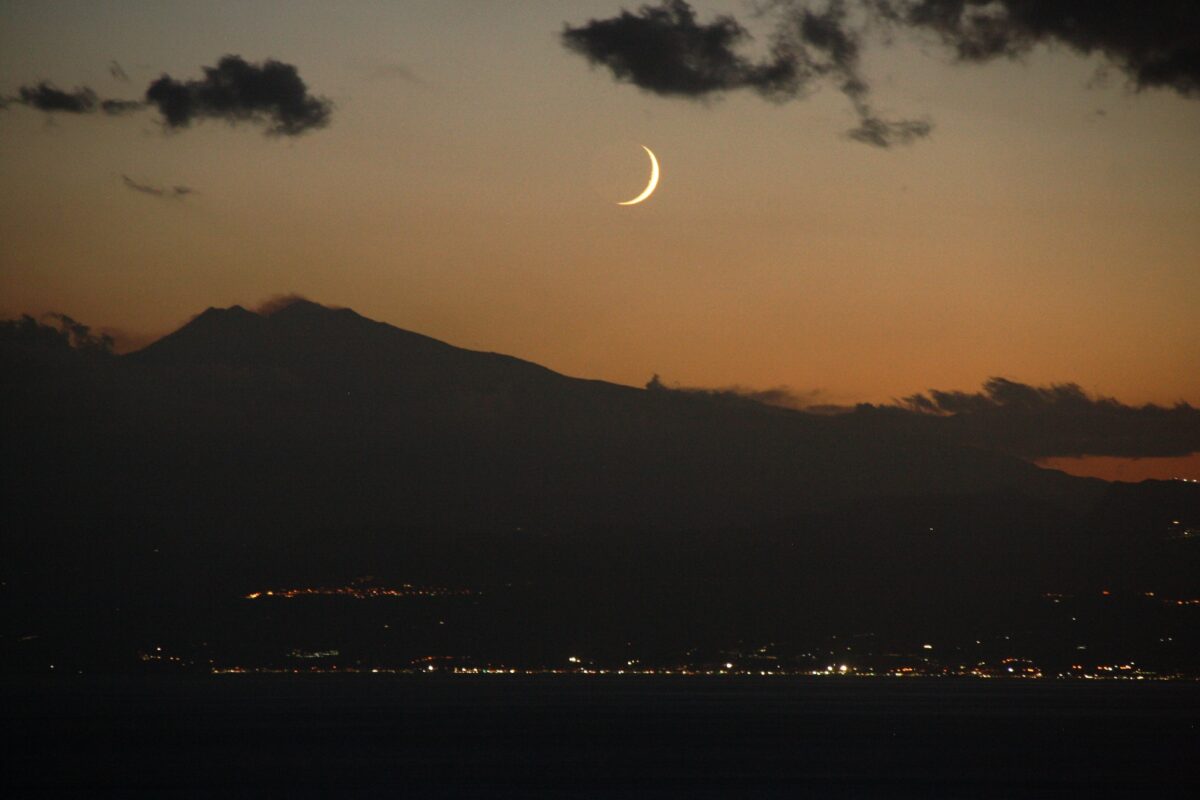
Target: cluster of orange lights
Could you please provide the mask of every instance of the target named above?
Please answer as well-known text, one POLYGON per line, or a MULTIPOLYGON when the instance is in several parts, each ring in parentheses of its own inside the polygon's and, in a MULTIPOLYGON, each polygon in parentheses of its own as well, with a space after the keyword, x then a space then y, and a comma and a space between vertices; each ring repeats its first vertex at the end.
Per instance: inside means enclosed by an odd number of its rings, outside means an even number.
POLYGON ((162 647, 157 647, 152 651, 139 651, 138 656, 139 660, 145 662, 152 662, 167 663, 177 665, 185 665, 190 663, 178 656, 164 653, 162 647))
POLYGON ((775 670, 725 670, 679 667, 624 669, 588 668, 584 669, 520 668, 501 666, 445 666, 440 668, 431 663, 423 666, 391 667, 332 666, 290 667, 285 668, 236 666, 210 667, 210 673, 216 675, 241 674, 335 674, 339 673, 404 674, 438 673, 454 675, 552 675, 581 677, 606 676, 719 677, 739 678, 754 677, 776 677, 781 678, 805 676, 817 677, 864 678, 926 678, 930 679, 968 677, 983 679, 1027 680, 1031 679, 1173 681, 1195 679, 1142 671, 1131 665, 1100 665, 1092 672, 1081 672, 1086 667, 1072 664, 1069 672, 1048 675, 1035 667, 1014 668, 1010 674, 1007 669, 965 668, 922 671, 907 667, 877 673, 868 671, 847 672, 820 670, 807 671, 775 670))
MULTIPOLYGON (((1200 605, 1200 598, 1175 598, 1159 597, 1154 591, 1146 591, 1141 593, 1143 597, 1156 600, 1168 605, 1184 606, 1193 605, 1200 605)), ((1073 598, 1074 595, 1062 593, 1050 592, 1044 592, 1041 596, 1058 604, 1063 599, 1073 598)), ((1103 597, 1113 597, 1113 592, 1109 589, 1102 589, 1099 594, 1103 597)))
POLYGON ((348 597, 354 599, 367 599, 389 597, 430 597, 472 595, 471 590, 436 587, 426 587, 404 584, 397 588, 370 586, 353 584, 348 586, 332 587, 311 587, 287 589, 271 589, 252 592, 244 596, 245 599, 275 598, 288 599, 299 597, 326 596, 348 597))
POLYGON ((1200 598, 1161 598, 1156 596, 1155 592, 1144 592, 1143 595, 1147 598, 1156 599, 1165 604, 1170 605, 1182 606, 1191 605, 1200 605, 1200 598))

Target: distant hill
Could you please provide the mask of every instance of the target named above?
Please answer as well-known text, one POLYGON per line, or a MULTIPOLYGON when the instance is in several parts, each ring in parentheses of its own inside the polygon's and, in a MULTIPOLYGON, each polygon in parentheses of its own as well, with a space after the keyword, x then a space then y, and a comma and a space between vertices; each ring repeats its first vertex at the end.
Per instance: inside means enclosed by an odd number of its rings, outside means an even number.
POLYGON ((1075 506, 1086 505, 1098 494, 1095 484, 1045 472, 1020 460, 879 429, 867 420, 831 419, 757 405, 573 379, 513 357, 465 350, 341 310, 299 300, 265 317, 241 308, 211 309, 149 347, 120 359, 124 379, 153 403, 142 419, 154 419, 166 408, 190 422, 170 435, 206 451, 222 439, 238 441, 239 461, 274 462, 256 467, 304 485, 303 502, 323 504, 307 512, 332 517, 405 515, 483 525, 600 527, 615 524, 647 524, 677 528, 777 519, 849 498, 1010 490, 1075 506))
POLYGON ((941 619, 959 629, 1006 608, 1002 597, 1109 581, 1184 587, 1198 548, 1166 539, 1165 524, 1200 507, 1194 487, 1117 487, 1040 468, 1014 457, 957 444, 883 408, 829 416, 772 407, 729 396, 632 387, 572 378, 511 356, 466 350, 342 310, 299 300, 269 314, 212 308, 143 350, 119 357, 36 335, 2 342, 5 461, 2 488, 7 517, 3 592, 15 613, 5 636, 26 643, 31 630, 60 630, 62 646, 119 649, 188 620, 200 630, 229 627, 219 601, 271 581, 385 576, 526 593, 480 628, 540 648, 530 609, 549 608, 547 641, 585 624, 616 642, 631 624, 663 643, 754 629, 764 636, 828 625, 941 619))

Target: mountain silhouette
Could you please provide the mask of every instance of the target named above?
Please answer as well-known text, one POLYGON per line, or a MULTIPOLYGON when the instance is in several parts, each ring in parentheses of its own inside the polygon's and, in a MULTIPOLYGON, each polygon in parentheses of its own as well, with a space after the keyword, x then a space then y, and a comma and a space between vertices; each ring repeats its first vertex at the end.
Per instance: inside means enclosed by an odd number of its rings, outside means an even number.
POLYGON ((410 396, 421 391, 466 390, 514 381, 548 381, 561 376, 529 362, 505 356, 463 350, 425 336, 369 320, 348 309, 331 309, 299 298, 265 316, 234 306, 228 309, 209 308, 185 326, 126 358, 138 364, 181 367, 222 365, 240 369, 264 368, 289 370, 296 376, 341 387, 354 386, 392 392, 408 387, 410 396))
MULTIPOLYGON (((293 646, 299 630, 252 627, 235 601, 253 587, 304 580, 319 584, 366 574, 480 589, 487 597, 453 640, 438 625, 405 645, 504 653, 533 663, 580 637, 599 649, 637 639, 665 649, 760 636, 774 640, 855 626, 896 631, 971 630, 1013 612, 1007 598, 1099 585, 1191 590, 1197 549, 1175 535, 1198 520, 1195 487, 1117 487, 1040 468, 1011 456, 955 443, 884 408, 831 416, 767 406, 735 396, 626 386, 566 376, 511 356, 468 350, 340 310, 299 299, 267 313, 211 308, 141 351, 119 356, 35 335, 3 342, 6 530, 3 589, 13 609, 6 642, 54 642, 56 659, 77 651, 124 657, 148 637, 191 628, 232 648, 293 646)), ((329 631, 349 623, 323 618, 305 623, 329 631)))
POLYGON ((173 431, 180 438, 200 437, 202 446, 233 437, 242 451, 239 460, 288 456, 279 469, 305 461, 305 473, 317 482, 303 493, 312 500, 324 494, 333 515, 406 513, 486 525, 600 527, 613 524, 650 524, 675 528, 772 520, 857 497, 1011 491, 1079 506, 1097 494, 1094 484, 1049 473, 1014 458, 879 429, 862 420, 820 418, 792 411, 570 378, 513 357, 465 350, 338 309, 298 300, 265 316, 238 307, 207 310, 179 330, 120 361, 131 379, 159 398, 150 416, 168 406, 189 420, 189 431, 173 431))

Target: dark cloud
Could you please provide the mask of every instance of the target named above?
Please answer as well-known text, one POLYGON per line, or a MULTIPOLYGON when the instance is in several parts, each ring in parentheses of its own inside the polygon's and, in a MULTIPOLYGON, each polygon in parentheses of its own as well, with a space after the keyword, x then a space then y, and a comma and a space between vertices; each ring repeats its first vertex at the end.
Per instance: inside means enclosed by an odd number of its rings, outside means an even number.
POLYGON ((16 100, 30 107, 49 112, 61 112, 81 114, 93 112, 97 105, 97 95, 88 87, 77 88, 71 92, 60 90, 48 82, 44 81, 34 86, 22 86, 19 90, 16 100))
POLYGON ((750 37, 733 17, 721 16, 706 24, 699 23, 686 0, 665 0, 658 6, 644 5, 635 13, 624 11, 615 17, 565 29, 562 35, 566 47, 585 56, 592 64, 606 66, 617 80, 629 82, 657 94, 697 99, 727 91, 750 89, 769 99, 781 101, 801 96, 815 79, 831 80, 850 100, 861 124, 847 133, 851 139, 879 147, 908 143, 929 134, 931 123, 917 120, 884 121, 877 116, 868 101, 869 86, 860 71, 860 35, 850 23, 844 0, 828 0, 818 12, 807 4, 777 2, 766 5, 779 16, 768 60, 754 61, 736 52, 750 37))
POLYGON ((134 191, 165 199, 180 199, 196 191, 192 188, 181 185, 166 187, 156 186, 137 182, 126 175, 122 175, 122 180, 125 186, 134 191))
POLYGON ((204 67, 204 78, 200 80, 178 81, 165 74, 149 85, 145 100, 157 108, 170 128, 188 127, 193 121, 206 118, 223 119, 232 122, 252 122, 266 125, 268 134, 292 136, 329 124, 332 106, 329 100, 311 95, 295 66, 270 59, 260 64, 250 63, 235 55, 226 55, 213 67, 204 67))
POLYGON ((1059 43, 1084 54, 1097 53, 1127 74, 1138 88, 1167 88, 1189 97, 1200 96, 1200 4, 1194 0, 976 0, 869 0, 870 8, 889 21, 933 31, 964 61, 983 61, 1022 54, 1041 43, 1059 43))
POLYGON ((1131 406, 1110 398, 1090 395, 1075 383, 1034 386, 999 377, 989 379, 978 392, 929 390, 882 406, 863 404, 852 407, 828 403, 820 389, 801 393, 787 387, 758 390, 735 386, 718 389, 668 386, 656 374, 646 386, 647 390, 704 398, 723 404, 752 403, 795 410, 812 415, 835 416, 853 429, 871 431, 881 436, 937 440, 1010 454, 1031 460, 1060 456, 1108 456, 1133 458, 1187 455, 1200 450, 1200 410, 1183 402, 1170 408, 1155 405, 1131 406))
POLYGON ((117 116, 135 112, 143 109, 146 107, 143 102, 134 100, 110 99, 105 99, 100 104, 101 110, 106 114, 113 116, 117 116))
POLYGON ((610 19, 592 20, 578 27, 565 26, 561 39, 567 48, 584 56, 593 64, 607 67, 617 80, 630 82, 643 89, 660 95, 698 98, 729 90, 750 89, 770 98, 784 98, 797 93, 804 79, 797 71, 797 62, 781 47, 766 61, 754 62, 738 54, 734 49, 749 38, 745 29, 732 17, 721 15, 708 24, 698 23, 694 12, 685 0, 664 0, 659 6, 644 5, 635 13, 624 11, 610 19))
MULTIPOLYGON (((62 90, 47 82, 21 87, 16 97, 0 98, 0 109, 13 101, 45 111, 83 114, 101 111, 108 116, 119 116, 137 112, 153 104, 162 114, 169 128, 187 127, 196 119, 219 118, 234 122, 252 122, 265 125, 270 135, 296 135, 328 124, 332 106, 327 99, 310 95, 294 66, 271 60, 258 64, 249 63, 237 56, 222 57, 216 67, 204 67, 205 78, 198 81, 177 81, 165 74, 147 87, 145 101, 115 98, 100 100, 92 89, 83 87, 70 92, 62 90)), ((128 77, 117 61, 111 61, 110 72, 115 78, 128 81, 128 77)))
POLYGON ((129 77, 119 62, 118 63, 115 59, 110 61, 109 68, 109 74, 115 79, 124 82, 129 82, 129 77))
POLYGON ((1059 456, 1103 455, 1129 457, 1178 456, 1200 451, 1200 410, 1184 403, 1169 408, 1155 405, 1129 406, 1114 399, 1089 395, 1075 383, 1033 386, 1002 378, 988 379, 981 392, 931 391, 902 399, 897 406, 923 418, 935 418, 941 431, 962 442, 1032 458, 1059 456))
POLYGON ((978 62, 1019 55, 1040 44, 1061 44, 1083 54, 1099 53, 1111 65, 1124 71, 1138 88, 1167 87, 1184 96, 1200 96, 1200 3, 1195 0, 992 0, 762 0, 755 8, 775 24, 769 58, 758 62, 738 53, 750 36, 732 16, 719 16, 707 24, 698 22, 687 0, 665 0, 563 30, 563 45, 611 71, 616 78, 657 94, 697 99, 746 88, 777 101, 800 97, 815 80, 831 81, 850 101, 861 122, 846 134, 851 140, 885 148, 927 137, 933 128, 926 119, 885 119, 869 102, 870 88, 860 69, 862 32, 872 24, 932 32, 955 51, 957 60, 978 62))

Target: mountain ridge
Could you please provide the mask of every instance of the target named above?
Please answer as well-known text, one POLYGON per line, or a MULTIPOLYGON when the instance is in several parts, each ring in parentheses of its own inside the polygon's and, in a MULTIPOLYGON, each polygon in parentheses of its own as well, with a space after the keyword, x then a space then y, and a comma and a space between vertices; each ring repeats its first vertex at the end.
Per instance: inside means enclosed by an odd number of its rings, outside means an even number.
POLYGON ((412 380, 456 381, 465 387, 503 380, 505 371, 512 371, 509 380, 573 381, 620 390, 638 390, 605 381, 567 376, 525 359, 501 353, 461 348, 430 336, 366 318, 350 309, 328 307, 308 300, 297 299, 264 315, 235 306, 225 309, 211 307, 180 328, 141 349, 120 357, 132 364, 168 366, 218 364, 247 367, 273 365, 294 368, 326 369, 335 375, 354 369, 362 373, 388 365, 413 371, 412 380), (472 371, 481 373, 472 380, 472 371))
POLYGON ((891 424, 887 414, 812 415, 740 399, 570 377, 508 354, 462 349, 438 339, 298 298, 263 315, 238 306, 206 309, 180 328, 140 350, 119 357, 104 391, 123 394, 122 416, 133 406, 144 406, 131 430, 167 416, 178 439, 309 440, 311 448, 420 449, 435 462, 477 450, 488 464, 520 462, 523 471, 550 476, 564 463, 609 483, 620 469, 650 471, 634 482, 644 488, 674 483, 682 507, 690 485, 704 503, 729 493, 731 504, 759 502, 801 508, 797 491, 815 503, 823 492, 834 500, 853 496, 923 494, 1015 488, 1044 497, 1094 494, 1094 482, 1042 470, 1020 459, 935 440, 921 431, 891 424))
POLYGON ((896 411, 866 410, 832 417, 767 406, 741 398, 575 379, 513 357, 463 349, 345 311, 306 303, 263 315, 238 307, 210 309, 143 350, 120 357, 58 345, 42 359, 33 346, 4 347, 3 437, 14 456, 0 463, 0 489, 7 513, 2 589, 29 611, 11 639, 46 630, 47 663, 70 663, 77 652, 109 653, 116 664, 149 643, 177 639, 270 660, 320 633, 363 651, 381 636, 404 658, 427 652, 499 654, 538 664, 590 642, 619 654, 630 640, 682 653, 698 643, 724 647, 746 636, 799 642, 823 632, 878 630, 925 638, 931 626, 975 641, 983 624, 1004 631, 1046 592, 1070 593, 1110 587, 1186 598, 1194 585, 1196 493, 1177 486, 1116 486, 1046 470, 1012 456, 938 438, 935 419, 895 426, 896 411), (247 615, 241 597, 264 586, 331 585, 363 575, 384 576, 398 584, 472 587, 470 625, 454 633, 415 607, 402 632, 346 616, 329 607, 297 629, 280 617, 247 615))

